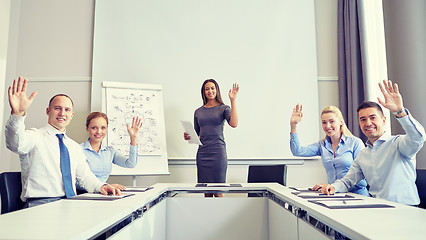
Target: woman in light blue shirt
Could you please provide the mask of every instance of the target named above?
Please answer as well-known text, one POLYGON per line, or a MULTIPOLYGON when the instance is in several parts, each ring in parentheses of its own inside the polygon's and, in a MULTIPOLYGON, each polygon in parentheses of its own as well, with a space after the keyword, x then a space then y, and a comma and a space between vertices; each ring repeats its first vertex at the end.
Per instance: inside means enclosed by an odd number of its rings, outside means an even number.
MULTIPOLYGON (((107 134, 108 124, 108 118, 106 114, 99 112, 94 112, 89 114, 86 120, 86 130, 89 134, 89 139, 79 145, 83 148, 83 150, 90 168, 97 178, 104 182, 108 179, 112 169, 112 164, 127 168, 133 168, 137 165, 138 157, 137 140, 139 131, 142 126, 142 120, 138 117, 134 117, 131 125, 127 123, 127 128, 130 138, 130 145, 129 158, 111 146, 107 146, 102 143, 102 141, 107 134)), ((117 184, 112 184, 121 190, 125 190, 124 186, 117 184)))
MULTIPOLYGON (((331 106, 324 108, 321 114, 322 127, 327 137, 315 143, 305 146, 300 146, 297 131, 297 124, 301 121, 303 116, 302 109, 302 105, 297 104, 294 109, 290 120, 291 130, 290 147, 293 155, 303 157, 321 156, 322 162, 327 174, 329 184, 333 183, 338 179, 340 179, 345 176, 353 162, 360 152, 364 147, 362 140, 352 135, 346 125, 341 112, 337 107, 331 106)), ((351 192, 363 195, 370 196, 366 188, 367 184, 366 180, 362 179, 351 191, 351 192)))

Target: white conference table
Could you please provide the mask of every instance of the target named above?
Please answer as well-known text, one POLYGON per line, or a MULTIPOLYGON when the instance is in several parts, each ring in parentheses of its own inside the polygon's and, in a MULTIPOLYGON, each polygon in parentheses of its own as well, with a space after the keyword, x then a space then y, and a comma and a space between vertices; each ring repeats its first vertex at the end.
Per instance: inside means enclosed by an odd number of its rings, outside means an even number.
MULTIPOLYGON (((334 235, 327 236, 309 223, 309 219, 314 219, 352 239, 426 239, 426 210, 378 199, 368 198, 375 202, 394 206, 390 208, 329 209, 300 198, 293 194, 294 190, 275 183, 259 183, 241 184, 243 187, 195 187, 195 183, 161 183, 153 186, 154 188, 146 192, 141 192, 129 197, 112 201, 74 200, 63 200, 6 214, 0 216, 0 239, 92 239, 130 216, 135 216, 133 221, 110 239, 132 238, 145 239, 181 239, 185 236, 197 236, 204 226, 209 223, 203 214, 216 214, 225 218, 211 221, 225 224, 217 227, 209 226, 213 233, 223 232, 221 239, 250 239, 246 236, 256 236, 251 239, 311 239, 314 235, 316 239, 327 239, 334 235), (215 190, 230 192, 223 198, 204 198, 202 192, 215 190), (265 193, 267 197, 254 198, 245 196, 244 192, 254 190, 265 193), (229 195, 236 193, 235 198, 229 195), (192 229, 184 229, 190 225, 192 229)), ((358 198, 367 198, 358 195, 352 195, 358 198)), ((204 239, 212 239, 207 235, 204 239)))

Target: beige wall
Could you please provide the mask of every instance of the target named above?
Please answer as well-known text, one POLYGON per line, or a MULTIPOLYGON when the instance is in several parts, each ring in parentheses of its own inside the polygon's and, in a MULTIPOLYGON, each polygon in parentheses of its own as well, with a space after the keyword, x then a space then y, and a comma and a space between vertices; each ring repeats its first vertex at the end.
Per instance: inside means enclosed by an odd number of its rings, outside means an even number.
MULTIPOLYGON (((388 71, 389 78, 398 83, 400 88, 399 88, 404 99, 404 105, 423 126, 426 122, 426 109, 423 104, 426 100, 426 95, 423 93, 426 88, 426 81, 423 79, 426 74, 426 68, 424 67, 426 60, 426 29, 423 24, 426 20, 425 10, 426 12, 426 2, 422 0, 408 0, 404 1, 392 0, 383 1, 386 39, 386 47, 388 71)), ((416 169, 426 169, 426 148, 424 147, 416 155, 417 162, 416 169)), ((392 134, 404 134, 404 130, 395 118, 391 118, 392 134)))
MULTIPOLYGON (((10 15, 10 11, 11 1, 9 0, 0 0, 0 99, 5 99, 7 88, 5 88, 6 76, 7 61, 9 30, 10 15)), ((7 152, 4 141, 4 109, 8 107, 8 102, 3 100, 4 104, 0 106, 0 148, 1 156, 4 156, 7 152)), ((1 159, 4 161, 0 161, 0 173, 8 168, 1 168, 7 165, 3 163, 10 162, 8 157, 5 159, 1 159)))
MULTIPOLYGON (((33 82, 29 91, 40 91, 37 102, 32 106, 35 110, 32 115, 28 114, 27 124, 37 127, 45 121, 44 111, 37 111, 45 108, 46 99, 50 97, 52 92, 59 92, 63 89, 73 91, 73 99, 80 102, 76 105, 76 117, 68 129, 69 135, 81 143, 86 137, 86 132, 81 127, 84 123, 84 118, 90 110, 90 87, 92 52, 94 1, 84 0, 69 1, 65 0, 40 0, 36 1, 28 0, 17 0, 12 4, 10 21, 11 30, 9 37, 6 81, 2 87, 7 87, 15 76, 22 75, 29 77, 33 82)), ((337 0, 315 0, 317 36, 317 45, 319 108, 331 105, 338 105, 337 78, 337 24, 336 20, 337 0)), ((326 176, 321 164, 320 160, 306 160, 304 166, 290 166, 288 172, 288 185, 306 186, 326 181, 326 176)), ((169 165, 171 175, 167 176, 137 177, 137 184, 142 185, 148 185, 158 182, 196 182, 196 171, 194 165, 169 165)), ((17 155, 5 149, 3 139, 1 152, 4 157, 0 163, 0 172, 4 171, 19 170, 17 155)), ((229 165, 228 182, 246 182, 247 170, 247 165, 229 165)), ((132 177, 112 177, 111 181, 118 182, 128 185, 132 183, 132 177)), ((3 121, 7 120, 10 111, 5 97, 3 121)))

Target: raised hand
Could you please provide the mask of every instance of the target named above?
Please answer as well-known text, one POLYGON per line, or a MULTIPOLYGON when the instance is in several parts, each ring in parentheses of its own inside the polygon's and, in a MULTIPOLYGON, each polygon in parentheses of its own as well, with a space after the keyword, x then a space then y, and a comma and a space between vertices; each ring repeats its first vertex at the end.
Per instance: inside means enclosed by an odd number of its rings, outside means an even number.
POLYGON ((392 85, 392 81, 388 80, 389 81, 383 80, 383 84, 379 82, 379 86, 382 93, 384 97, 384 101, 378 97, 378 100, 381 105, 388 109, 392 112, 397 112, 404 109, 402 96, 399 92, 399 89, 397 84, 392 85))
POLYGON ((239 89, 239 84, 234 83, 233 86, 233 88, 229 90, 229 94, 228 94, 231 101, 234 101, 236 99, 239 89))
POLYGON ((302 120, 303 116, 302 109, 302 105, 297 104, 295 108, 293 108, 293 112, 290 121, 290 128, 291 126, 290 132, 291 134, 295 134, 297 131, 297 124, 302 120))
POLYGON ((293 108, 293 112, 291 117, 290 122, 291 125, 295 125, 299 123, 302 120, 303 116, 302 110, 303 106, 298 104, 297 104, 295 108, 293 108))
POLYGON ((132 123, 131 127, 130 124, 126 124, 127 126, 127 130, 130 136, 131 141, 131 145, 136 146, 137 144, 137 139, 140 128, 141 130, 142 124, 142 120, 138 117, 133 117, 132 123))
POLYGON ((37 94, 37 92, 33 92, 30 96, 29 99, 26 95, 27 83, 27 79, 23 79, 22 77, 19 77, 17 82, 15 78, 12 86, 9 86, 8 90, 9 102, 11 109, 11 113, 14 115, 22 116, 26 113, 25 112, 33 102, 34 98, 37 94))

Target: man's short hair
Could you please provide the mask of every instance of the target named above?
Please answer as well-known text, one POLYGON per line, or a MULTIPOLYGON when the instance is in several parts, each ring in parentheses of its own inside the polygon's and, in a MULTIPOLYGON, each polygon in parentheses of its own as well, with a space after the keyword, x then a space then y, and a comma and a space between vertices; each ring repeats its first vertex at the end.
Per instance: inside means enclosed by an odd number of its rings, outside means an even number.
POLYGON ((55 98, 59 96, 63 96, 69 98, 72 104, 72 107, 74 107, 74 105, 73 101, 68 95, 64 94, 56 94, 56 95, 52 97, 49 101, 49 109, 51 106, 51 104, 54 99, 55 98))
POLYGON ((385 116, 384 115, 383 111, 380 105, 375 102, 369 101, 364 101, 364 102, 360 104, 357 110, 358 115, 360 111, 360 110, 368 108, 375 108, 380 112, 381 116, 385 116))

